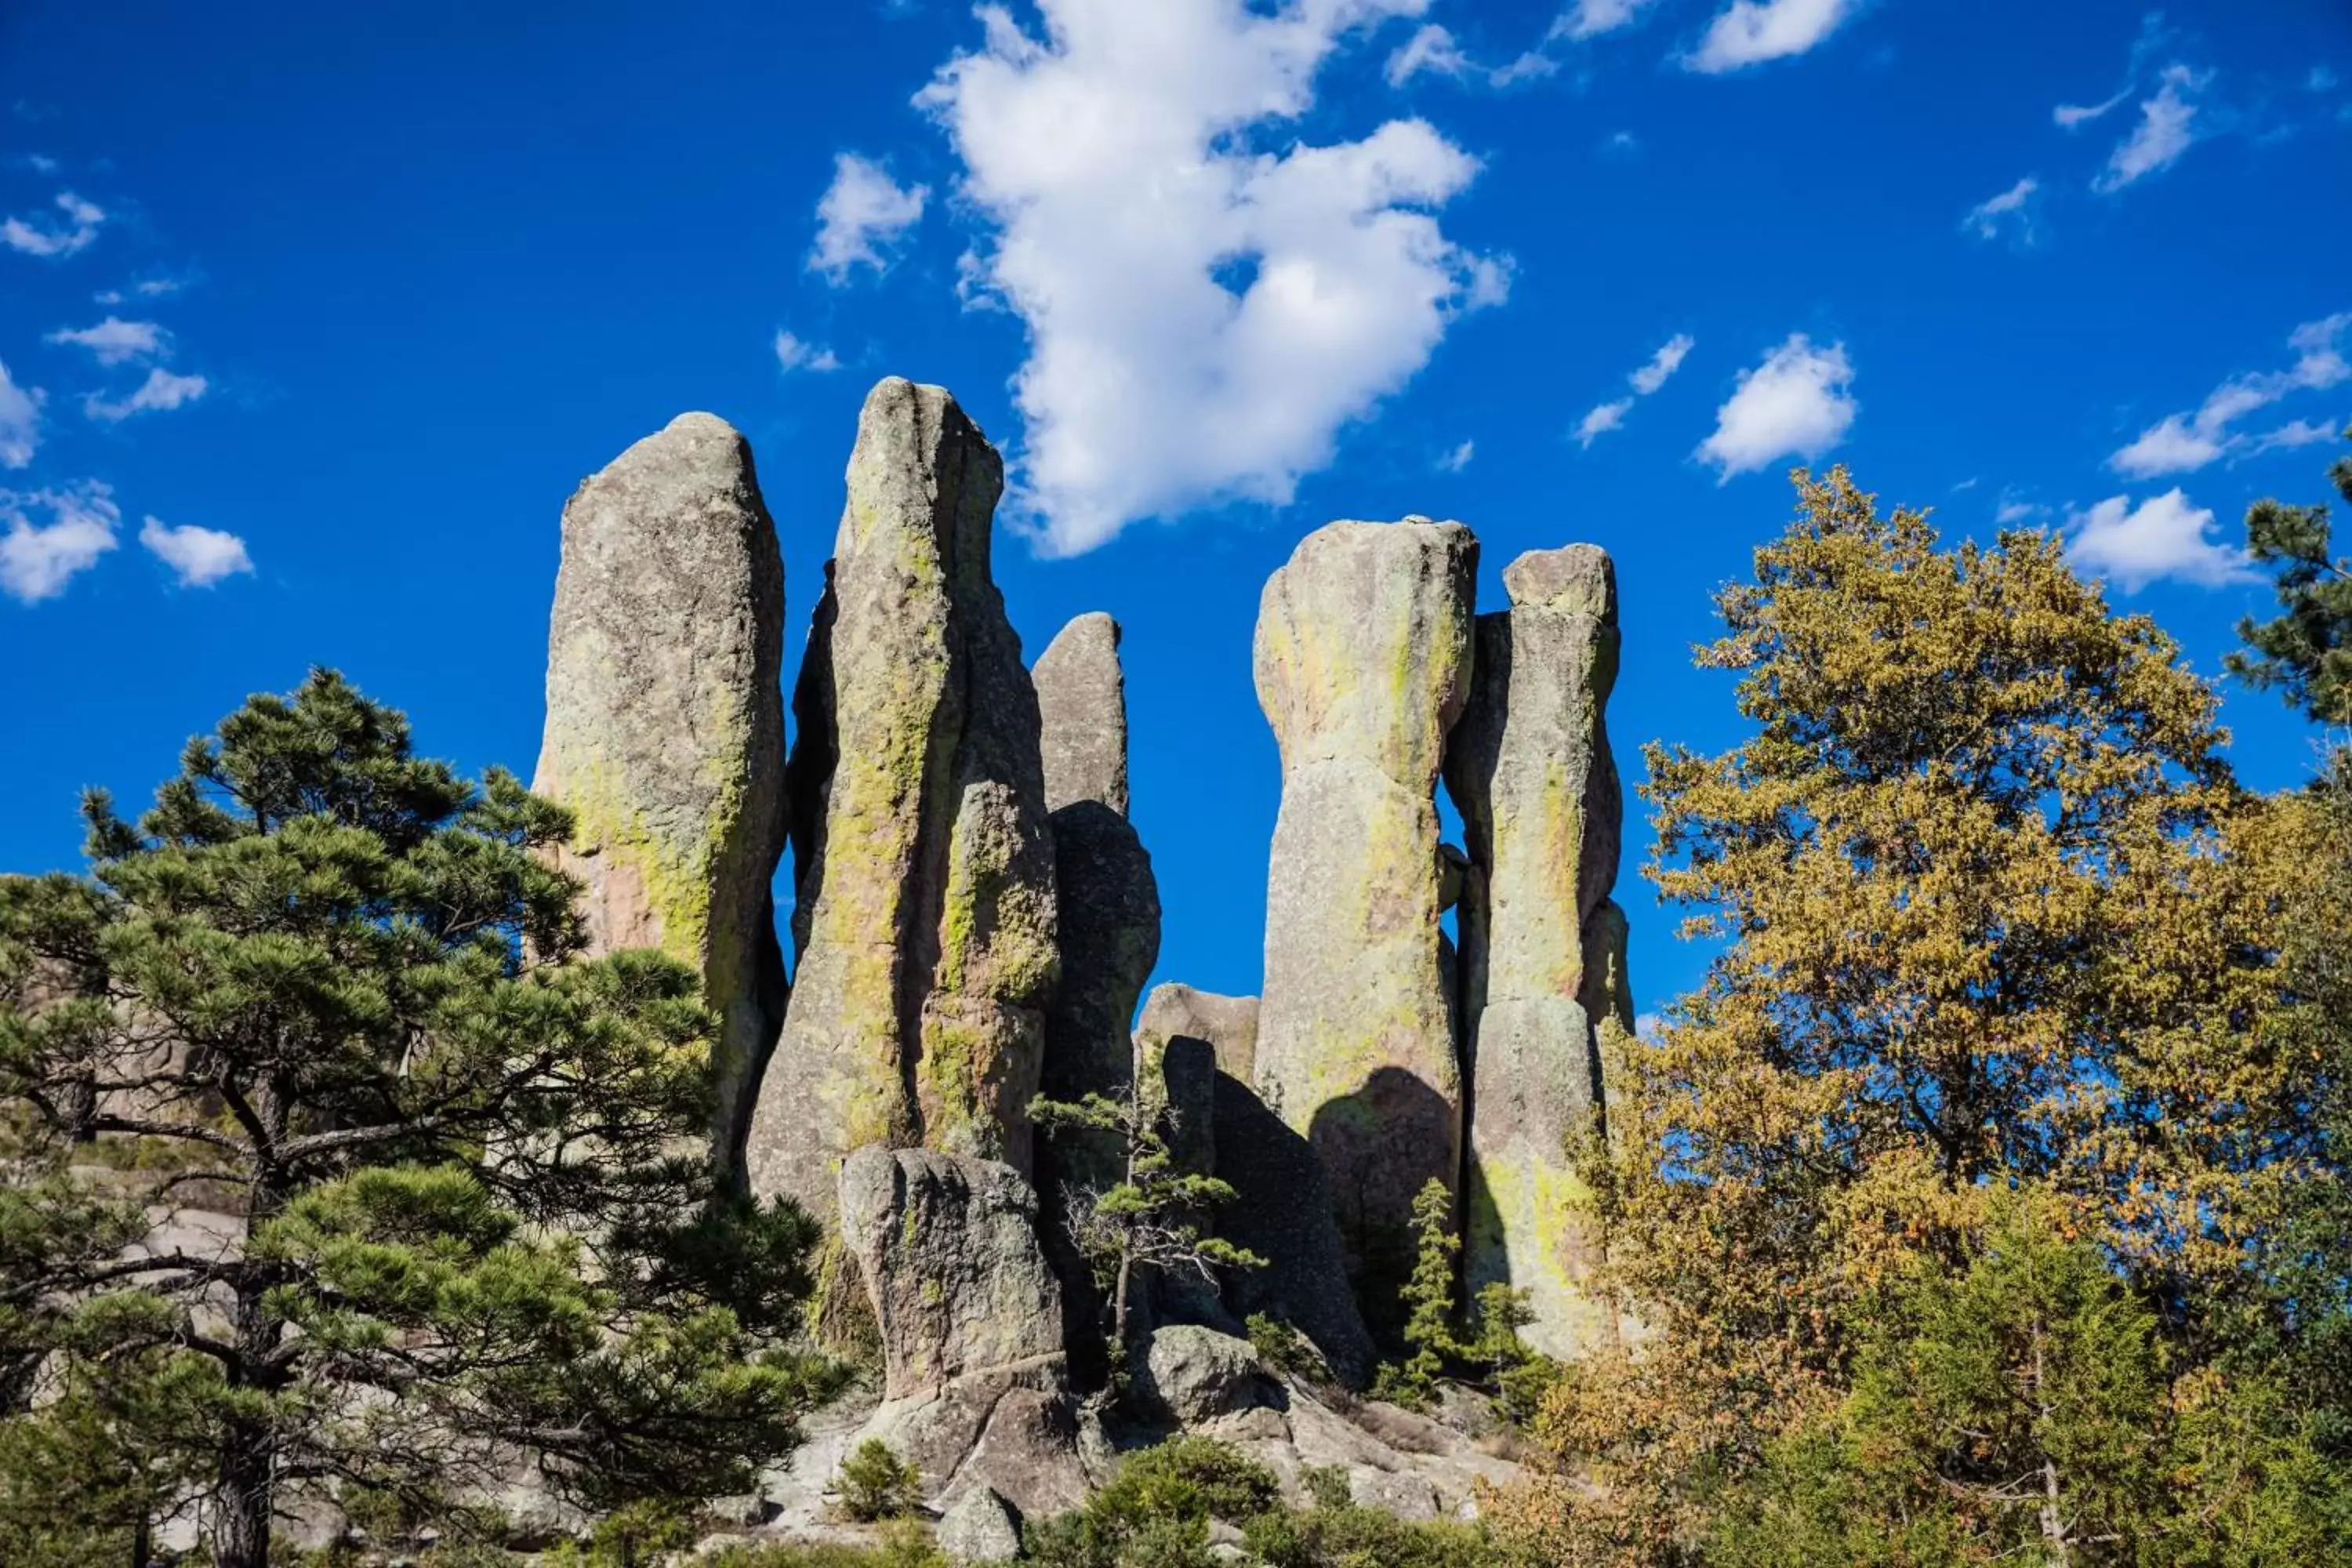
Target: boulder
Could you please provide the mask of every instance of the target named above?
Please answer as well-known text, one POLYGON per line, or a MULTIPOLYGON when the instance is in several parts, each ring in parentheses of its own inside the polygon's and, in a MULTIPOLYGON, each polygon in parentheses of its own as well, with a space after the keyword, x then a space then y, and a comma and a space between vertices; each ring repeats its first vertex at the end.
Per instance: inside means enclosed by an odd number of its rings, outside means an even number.
POLYGON ((1264 1377, 1254 1348, 1244 1340, 1192 1324, 1172 1323, 1155 1330, 1135 1352, 1134 1389, 1148 1412, 1188 1427, 1261 1404, 1264 1377))
POLYGON ((1452 974, 1439 922, 1442 897, 1440 832, 1433 795, 1446 735, 1462 709, 1470 683, 1476 541, 1462 524, 1412 518, 1394 524, 1336 521, 1307 536, 1265 586, 1253 658, 1259 700, 1281 745, 1282 795, 1270 857, 1263 998, 1255 1072, 1261 1097, 1294 1129, 1308 1136, 1325 1167, 1352 1263, 1375 1296, 1383 1296, 1411 1266, 1411 1204, 1429 1179, 1456 1184, 1463 1104, 1452 1016, 1452 974))
POLYGON ((1054 852, 1045 798, 1036 697, 989 568, 992 511, 1003 488, 1002 459, 944 390, 891 378, 868 395, 846 476, 848 497, 794 700, 799 735, 789 770, 798 892, 793 932, 800 957, 793 1002, 761 1089, 746 1155, 754 1192, 792 1196, 819 1216, 834 1212, 836 1173, 851 1151, 870 1142, 926 1147, 1031 1169, 1029 1104, 1040 1087, 1045 1014, 1057 970, 1054 852))
POLYGON ((1581 1188, 1572 1151, 1598 1127, 1605 1100, 1597 1022, 1604 1011, 1631 1033, 1631 1004, 1623 986, 1623 915, 1606 899, 1618 870, 1622 797, 1603 721, 1620 643, 1612 568, 1605 552, 1588 544, 1521 555, 1503 574, 1512 607, 1479 617, 1475 681, 1445 759, 1445 783, 1463 817, 1473 868, 1465 881, 1461 995, 1471 1103, 1465 1268, 1470 1292, 1496 1282, 1526 1290, 1536 1319, 1523 1332, 1535 1348, 1563 1358, 1613 1332, 1612 1315, 1584 1288, 1590 1248, 1571 1216, 1581 1188))
POLYGON ((715 416, 689 412, 635 445, 578 489, 564 509, 546 680, 547 718, 533 787, 574 812, 575 836, 556 859, 583 883, 592 952, 656 946, 698 970, 720 1027, 715 1051, 718 1152, 731 1164, 750 1100, 785 1007, 785 980, 770 891, 786 831, 780 682, 784 581, 777 540, 743 437, 715 416))
POLYGON ((937 1530, 937 1545, 957 1568, 1012 1562, 1020 1557, 1021 1546, 1020 1524, 1010 1504, 992 1489, 977 1486, 946 1511, 937 1530))
POLYGON ((1026 1180, 1002 1163, 928 1151, 869 1147, 855 1152, 842 1168, 838 1215, 844 1245, 858 1265, 879 1329, 885 1364, 885 1401, 922 1394, 970 1377, 1038 1372, 1049 1384, 1061 1357, 1060 1297, 1037 1241, 1035 1198, 1026 1180))
POLYGON ((1200 991, 1182 984, 1166 983, 1152 988, 1135 1029, 1139 1045, 1157 1049, 1174 1037, 1191 1037, 1209 1042, 1218 1069, 1244 1083, 1255 1082, 1259 1003, 1256 997, 1234 997, 1200 991))

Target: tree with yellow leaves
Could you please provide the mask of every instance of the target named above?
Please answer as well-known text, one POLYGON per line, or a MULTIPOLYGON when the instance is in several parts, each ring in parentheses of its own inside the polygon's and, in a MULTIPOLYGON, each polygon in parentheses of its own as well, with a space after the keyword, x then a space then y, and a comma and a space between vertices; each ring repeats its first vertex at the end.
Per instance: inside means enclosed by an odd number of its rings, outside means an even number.
POLYGON ((1969 1269, 1994 1194, 2022 1182, 2047 1194, 2062 1239, 2097 1247, 2141 1297, 2179 1319, 2242 1287, 2273 1221, 2316 1171, 2309 1064, 2278 1049, 2263 1027, 2278 990, 2267 929, 2277 889, 2232 848, 2251 807, 2226 768, 2213 692, 2150 620, 2115 614, 2048 535, 2025 531, 1946 550, 1922 512, 1885 513, 1840 469, 1796 474, 1797 518, 1717 600, 1727 635, 1698 654, 1701 666, 1733 672, 1751 738, 1720 756, 1655 744, 1645 754, 1658 843, 1649 872, 1692 936, 1721 943, 1702 987, 1675 1005, 1660 1037, 1627 1053, 1590 1217, 1608 1247, 1603 1279, 1643 1329, 1621 1355, 1585 1363, 1554 1392, 1538 1427, 1561 1470, 1559 1485, 1515 1500, 1514 1518, 1549 1536, 1562 1562, 1702 1563, 1715 1509, 1780 1439, 1847 1397, 1863 1316, 1895 1281, 1969 1269))

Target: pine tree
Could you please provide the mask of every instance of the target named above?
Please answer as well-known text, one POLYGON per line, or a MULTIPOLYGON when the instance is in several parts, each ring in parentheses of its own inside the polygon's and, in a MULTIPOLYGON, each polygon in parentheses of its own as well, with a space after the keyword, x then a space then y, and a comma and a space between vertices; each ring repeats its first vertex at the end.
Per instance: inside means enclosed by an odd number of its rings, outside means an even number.
POLYGON ((0 1104, 52 1184, 0 1209, 0 1310, 61 1357, 67 1406, 98 1423, 120 1469, 173 1468, 177 1495, 197 1503, 215 1568, 262 1568, 273 1516, 288 1490, 325 1487, 432 1511, 528 1454, 551 1483, 591 1506, 730 1491, 793 1444, 821 1369, 783 1349, 814 1227, 794 1210, 756 1210, 719 1195, 696 1142, 709 1110, 708 1019, 689 970, 650 952, 583 961, 575 887, 539 853, 568 833, 567 815, 494 770, 478 787, 414 754, 406 721, 322 670, 289 698, 257 697, 196 742, 135 827, 97 793, 86 802, 93 875, 0 881, 0 1104), (66 1173, 88 1191, 173 1214, 134 1254, 111 1249, 98 1210, 74 1220, 66 1173))
MULTIPOLYGON (((2296 507, 2266 498, 2252 505, 2246 518, 2250 554, 2259 565, 2273 570, 2282 615, 2265 623, 2247 616, 2237 628, 2250 649, 2227 656, 2229 670, 2256 686, 2279 689, 2288 701, 2325 724, 2352 725, 2352 560, 2332 555, 2329 509, 2325 503, 2296 507)), ((2333 464, 2328 476, 2340 497, 2352 505, 2352 457, 2333 464)))

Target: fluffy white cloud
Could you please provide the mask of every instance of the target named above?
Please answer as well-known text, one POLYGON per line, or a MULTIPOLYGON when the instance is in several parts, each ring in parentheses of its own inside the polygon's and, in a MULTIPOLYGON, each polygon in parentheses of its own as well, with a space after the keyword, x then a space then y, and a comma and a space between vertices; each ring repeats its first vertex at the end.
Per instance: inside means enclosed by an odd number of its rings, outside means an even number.
POLYGON ((2128 594, 2159 579, 2170 578, 2210 587, 2257 577, 2242 552, 2214 540, 2215 514, 2209 509, 2195 508, 2178 488, 2133 507, 2126 495, 2108 498, 2071 520, 2070 557, 2080 569, 2115 580, 2128 594))
POLYGON ((787 373, 803 370, 816 373, 831 372, 841 368, 841 363, 832 349, 807 342, 788 331, 778 330, 773 341, 773 350, 781 369, 787 373))
POLYGON ((0 490, 0 521, 7 523, 7 532, 0 537, 0 590, 28 605, 60 595, 71 579, 95 563, 101 555, 116 548, 120 512, 107 486, 90 483, 62 490, 47 489, 26 493, 0 490), (45 510, 50 521, 36 525, 28 513, 45 510))
POLYGON ((1391 121, 1360 140, 1270 150, 1268 142, 1313 106, 1318 72, 1351 33, 1424 10, 1428 0, 1295 0, 1270 13, 1234 0, 1041 0, 1046 36, 1033 38, 1000 6, 983 6, 984 46, 946 65, 919 100, 940 118, 965 167, 960 193, 992 229, 966 268, 973 292, 1020 315, 1029 331, 1029 356, 1013 379, 1024 422, 1014 501, 1047 552, 1074 553, 1099 545, 1132 521, 1229 500, 1286 503, 1301 476, 1329 462, 1338 433, 1413 377, 1460 312, 1504 296, 1508 269, 1447 239, 1433 212, 1470 183, 1479 163, 1421 120, 1391 121))
POLYGON ((2060 105, 2053 110, 2053 118, 2057 126, 2070 131, 2103 117, 2129 100, 2131 89, 2127 87, 2110 98, 2095 105, 2060 105))
POLYGON ((1384 76, 1391 86, 1402 86, 1423 71, 1459 78, 1473 68, 1473 63, 1445 27, 1433 24, 1422 26, 1391 55, 1384 68, 1384 76))
POLYGON ((1638 395, 1646 396, 1655 393, 1680 367, 1695 345, 1695 339, 1687 334, 1678 333, 1659 348, 1649 362, 1630 374, 1629 381, 1638 395))
POLYGON ((2243 456, 2253 457, 2275 450, 2298 448, 2336 440, 2342 432, 2337 425, 2322 420, 2298 419, 2251 439, 2244 450, 2243 456))
POLYGON ((2035 231, 2030 205, 2041 187, 2037 179, 2030 175, 2021 179, 2009 189, 1972 207, 1962 218, 1961 228, 1982 241, 1997 240, 2004 232, 2012 230, 2020 245, 2032 244, 2035 231))
POLYGON ((64 224, 39 216, 29 218, 9 217, 0 223, 0 242, 19 252, 47 258, 71 257, 93 243, 107 216, 102 209, 68 191, 57 195, 56 204, 65 215, 64 224))
POLYGON ((39 389, 22 387, 13 380, 5 363, 0 363, 0 468, 23 468, 29 464, 39 442, 39 412, 45 396, 39 389))
POLYGON ((1457 474, 1467 467, 1475 456, 1475 441, 1465 438, 1457 446, 1440 457, 1435 465, 1440 471, 1457 474))
POLYGON ((837 154, 834 180, 818 202, 818 231, 808 261, 809 267, 836 284, 844 283, 858 266, 869 266, 877 273, 887 269, 894 247, 923 215, 929 193, 926 185, 899 186, 881 165, 850 152, 837 154))
POLYGON ((172 568, 181 587, 207 587, 234 574, 252 574, 254 567, 244 541, 236 534, 194 525, 168 526, 152 515, 145 517, 139 537, 140 543, 172 568))
POLYGON ((1843 343, 1818 350, 1805 334, 1796 332, 1741 377, 1735 392, 1718 409, 1717 428, 1697 448, 1696 456, 1717 466, 1721 482, 1789 455, 1811 459, 1843 441, 1859 411, 1850 389, 1853 373, 1843 343))
POLYGON ((2158 92, 2140 104, 2141 119, 2131 133, 2116 145, 2105 167, 2094 181, 2094 188, 2103 194, 2113 193, 2169 167, 2186 153, 2197 138, 2196 121, 2200 97, 2210 79, 2210 72, 2200 73, 2177 63, 2161 72, 2158 92))
POLYGON ((174 374, 159 367, 151 369, 145 380, 126 398, 110 401, 98 393, 84 397, 84 410, 89 418, 114 424, 139 413, 173 410, 203 397, 209 384, 205 376, 174 374))
POLYGON ((81 329, 60 329, 46 335, 50 343, 77 345, 89 350, 101 365, 114 365, 162 356, 167 352, 168 333, 155 322, 126 321, 110 315, 95 325, 81 329))
POLYGON ((1580 39, 1591 37, 1630 26, 1656 4, 1658 0, 1579 0, 1554 23, 1552 37, 1580 39))
POLYGON ((2352 364, 2343 353, 2342 340, 2352 325, 2352 310, 2299 325, 2289 336, 2288 344, 2297 356, 2286 370, 2242 375, 2225 382, 2210 393, 2194 415, 2168 414, 2108 458, 2109 467, 2128 477, 2141 479, 2192 472, 2231 454, 2247 455, 2285 443, 2238 434, 2231 428, 2235 422, 2298 392, 2328 390, 2352 378, 2352 364))
POLYGON ((1806 52, 1824 40, 1861 7, 1861 0, 1735 0, 1731 5, 1716 16, 1697 47, 1683 58, 1685 68, 1706 73, 1722 73, 1806 52))

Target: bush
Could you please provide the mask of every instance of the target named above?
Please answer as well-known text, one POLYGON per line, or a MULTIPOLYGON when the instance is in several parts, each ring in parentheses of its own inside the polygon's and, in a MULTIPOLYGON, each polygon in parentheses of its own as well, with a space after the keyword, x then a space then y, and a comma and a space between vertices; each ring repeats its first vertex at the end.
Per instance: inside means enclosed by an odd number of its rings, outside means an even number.
POLYGON ((1261 1363, 1275 1375, 1293 1377, 1310 1385, 1321 1386, 1334 1381, 1328 1363, 1310 1341, 1291 1323, 1267 1313, 1254 1313, 1246 1320, 1246 1335, 1261 1363))
POLYGON ((866 1522, 902 1517, 915 1511, 921 1505, 920 1473, 916 1466, 901 1459, 880 1438, 868 1438, 845 1459, 836 1477, 839 1512, 850 1520, 866 1522))
POLYGON ((950 1563, 924 1527, 908 1519, 886 1524, 873 1546, 853 1546, 836 1543, 793 1543, 731 1544, 697 1559, 698 1568, 950 1568, 950 1563))

